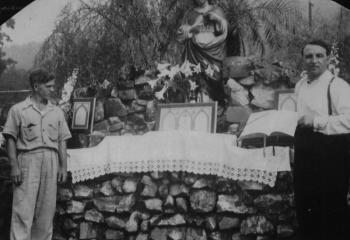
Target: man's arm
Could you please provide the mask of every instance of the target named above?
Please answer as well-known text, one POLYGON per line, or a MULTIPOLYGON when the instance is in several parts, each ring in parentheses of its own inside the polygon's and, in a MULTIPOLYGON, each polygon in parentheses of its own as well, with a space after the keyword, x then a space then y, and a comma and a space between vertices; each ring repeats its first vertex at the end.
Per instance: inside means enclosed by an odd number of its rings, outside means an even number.
POLYGON ((10 161, 11 169, 11 177, 15 185, 20 185, 22 182, 22 177, 19 162, 18 164, 17 154, 16 143, 13 137, 8 136, 7 139, 7 144, 8 156, 10 161))
POLYGON ((58 183, 62 183, 66 181, 67 177, 67 154, 66 141, 64 140, 60 140, 58 143, 58 155, 59 163, 57 179, 58 183))
POLYGON ((341 79, 336 79, 331 85, 330 92, 331 90, 331 103, 334 108, 333 111, 335 115, 329 116, 324 116, 316 117, 313 121, 313 125, 316 130, 320 130, 324 132, 329 135, 336 134, 350 133, 350 87, 348 83, 341 79))

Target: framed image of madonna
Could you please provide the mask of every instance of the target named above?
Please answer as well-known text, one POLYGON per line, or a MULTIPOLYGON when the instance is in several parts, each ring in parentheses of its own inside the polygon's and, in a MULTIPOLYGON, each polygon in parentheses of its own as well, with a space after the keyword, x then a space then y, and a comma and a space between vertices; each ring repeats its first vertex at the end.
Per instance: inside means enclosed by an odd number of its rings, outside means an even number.
POLYGON ((86 133, 92 133, 94 115, 95 105, 96 98, 77 98, 77 99, 73 99, 72 110, 72 118, 71 129, 73 132, 86 133))
POLYGON ((296 95, 294 91, 294 89, 287 89, 285 90, 277 90, 275 93, 275 108, 278 110, 284 110, 297 111, 297 102, 296 95))
POLYGON ((217 102, 209 102, 207 103, 183 103, 161 104, 158 105, 158 110, 156 124, 156 130, 159 131, 175 130, 188 131, 195 131, 211 133, 216 133, 217 104, 217 102))

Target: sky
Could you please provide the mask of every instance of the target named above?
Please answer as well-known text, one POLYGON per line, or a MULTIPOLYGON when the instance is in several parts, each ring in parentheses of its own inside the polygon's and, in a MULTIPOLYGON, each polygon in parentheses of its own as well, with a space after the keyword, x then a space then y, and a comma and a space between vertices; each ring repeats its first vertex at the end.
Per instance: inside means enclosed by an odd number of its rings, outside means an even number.
MULTIPOLYGON (((8 33, 12 40, 10 43, 5 43, 5 46, 26 44, 33 41, 40 42, 46 39, 52 32, 55 26, 55 22, 60 12, 65 5, 70 2, 75 7, 79 6, 80 2, 79 0, 36 0, 22 10, 13 17, 15 21, 15 30, 3 28, 8 33)), ((314 4, 314 11, 315 17, 323 17, 331 19, 334 18, 339 11, 339 5, 331 0, 311 0, 314 4)), ((304 9, 304 15, 307 14, 307 8, 309 0, 298 0, 302 9, 304 9)))
POLYGON ((9 35, 12 40, 12 42, 5 43, 5 46, 9 46, 14 44, 19 45, 34 41, 36 42, 40 42, 47 38, 51 33, 54 29, 56 20, 60 12, 67 3, 72 2, 73 7, 79 5, 79 0, 36 0, 28 5, 15 15, 12 17, 15 21, 15 29, 8 29, 5 27, 2 29, 9 35))

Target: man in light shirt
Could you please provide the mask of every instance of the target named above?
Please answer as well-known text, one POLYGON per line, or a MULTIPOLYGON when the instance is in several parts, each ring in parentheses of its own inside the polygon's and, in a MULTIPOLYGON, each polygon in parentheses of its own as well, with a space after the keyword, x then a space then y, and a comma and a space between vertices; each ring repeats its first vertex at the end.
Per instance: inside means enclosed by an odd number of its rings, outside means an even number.
POLYGON ((299 118, 298 125, 295 135, 295 154, 294 179, 296 210, 301 235, 307 239, 347 239, 348 218, 347 213, 347 198, 349 175, 349 159, 348 155, 349 143, 345 134, 350 132, 350 86, 342 79, 335 76, 328 70, 330 50, 329 46, 323 41, 317 40, 307 43, 302 50, 302 54, 306 76, 297 83, 295 90, 297 97, 297 106, 299 118))
POLYGON ((9 112, 3 133, 7 140, 8 154, 11 165, 11 176, 15 186, 13 192, 13 200, 10 239, 13 240, 51 240, 53 232, 53 220, 55 211, 56 201, 57 184, 65 181, 67 176, 66 163, 66 140, 71 137, 63 112, 60 108, 51 104, 50 100, 54 91, 55 81, 54 77, 41 69, 31 72, 29 79, 32 90, 32 94, 25 100, 12 106, 9 112))

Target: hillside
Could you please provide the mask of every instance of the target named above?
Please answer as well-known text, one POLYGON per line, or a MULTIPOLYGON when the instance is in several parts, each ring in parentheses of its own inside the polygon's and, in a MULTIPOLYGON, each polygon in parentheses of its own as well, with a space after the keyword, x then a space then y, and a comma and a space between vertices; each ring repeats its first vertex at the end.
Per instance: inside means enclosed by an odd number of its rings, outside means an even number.
POLYGON ((6 56, 11 58, 17 61, 16 68, 19 69, 29 70, 33 65, 33 63, 35 56, 38 52, 42 44, 42 42, 31 42, 26 44, 20 45, 12 45, 7 47, 3 47, 6 54, 6 56))

